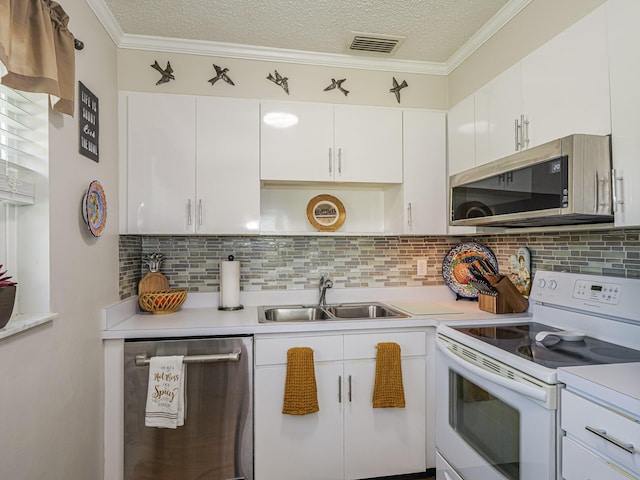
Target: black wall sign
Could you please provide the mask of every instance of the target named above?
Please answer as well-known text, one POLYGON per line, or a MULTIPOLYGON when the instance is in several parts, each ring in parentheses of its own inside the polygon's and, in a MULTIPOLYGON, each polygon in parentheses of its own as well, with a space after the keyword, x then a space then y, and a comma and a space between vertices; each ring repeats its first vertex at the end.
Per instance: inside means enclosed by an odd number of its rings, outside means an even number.
POLYGON ((99 113, 98 98, 81 82, 79 83, 79 153, 99 163, 99 113))

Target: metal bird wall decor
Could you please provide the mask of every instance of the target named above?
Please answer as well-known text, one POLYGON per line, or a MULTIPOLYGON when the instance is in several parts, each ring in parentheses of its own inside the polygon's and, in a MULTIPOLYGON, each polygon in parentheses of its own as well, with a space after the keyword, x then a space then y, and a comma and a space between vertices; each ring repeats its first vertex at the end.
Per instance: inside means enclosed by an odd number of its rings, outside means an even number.
POLYGON ((393 87, 389 91, 395 94, 398 103, 400 103, 400 90, 408 86, 407 82, 404 79, 401 84, 398 84, 398 83, 395 77, 393 77, 393 87))
POLYGON ((349 91, 343 88, 342 85, 346 80, 346 79, 335 80, 332 77, 331 82, 333 82, 322 91, 328 91, 336 89, 340 91, 346 96, 348 95, 349 91))
POLYGON ((171 80, 176 80, 173 74, 173 70, 171 66, 169 60, 167 63, 167 67, 164 69, 162 69, 156 60, 153 65, 149 65, 153 68, 159 72, 162 76, 156 83, 156 85, 160 85, 160 84, 169 82, 171 80))
POLYGON ((277 70, 274 70, 275 76, 273 76, 270 72, 269 74, 266 78, 271 81, 277 85, 281 86, 285 92, 289 95, 288 78, 289 77, 284 77, 279 74, 277 70))
POLYGON ((217 64, 212 64, 216 72, 216 76, 208 80, 213 86, 217 81, 221 79, 230 85, 235 86, 234 82, 233 82, 226 73, 230 70, 227 68, 222 68, 216 65, 217 64))

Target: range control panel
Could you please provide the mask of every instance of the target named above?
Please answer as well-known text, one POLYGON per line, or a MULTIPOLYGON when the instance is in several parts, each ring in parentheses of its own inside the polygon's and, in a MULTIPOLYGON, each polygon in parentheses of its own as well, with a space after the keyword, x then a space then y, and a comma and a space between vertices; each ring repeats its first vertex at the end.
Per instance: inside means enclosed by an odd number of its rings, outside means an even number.
POLYGON ((621 285, 612 283, 604 283, 594 282, 587 280, 577 280, 574 285, 573 296, 574 298, 615 305, 619 303, 621 291, 621 285))
POLYGON ((637 305, 640 298, 640 280, 628 278, 538 270, 535 275, 529 300, 535 303, 542 303, 548 305, 554 305, 595 314, 632 320, 640 323, 640 313, 637 305))

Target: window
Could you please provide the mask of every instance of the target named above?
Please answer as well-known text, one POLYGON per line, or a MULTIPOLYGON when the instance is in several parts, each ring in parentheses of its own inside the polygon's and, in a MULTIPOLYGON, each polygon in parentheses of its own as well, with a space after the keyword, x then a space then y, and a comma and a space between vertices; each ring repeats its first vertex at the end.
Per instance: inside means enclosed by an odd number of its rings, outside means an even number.
POLYGON ((49 246, 48 157, 48 100, 46 94, 33 94, 15 91, 0 84, 0 261, 19 284, 14 313, 49 312, 49 246))

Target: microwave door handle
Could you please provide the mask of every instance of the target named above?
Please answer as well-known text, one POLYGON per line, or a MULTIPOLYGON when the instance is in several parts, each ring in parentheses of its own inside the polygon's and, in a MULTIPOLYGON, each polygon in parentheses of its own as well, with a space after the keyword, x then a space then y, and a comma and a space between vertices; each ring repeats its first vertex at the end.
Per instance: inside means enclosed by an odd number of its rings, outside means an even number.
POLYGON ((596 170, 595 175, 595 188, 594 195, 595 199, 594 212, 596 214, 599 212, 600 208, 603 204, 600 201, 599 179, 598 173, 596 170))
POLYGON ((547 392, 497 375, 491 373, 479 367, 465 361, 457 355, 449 350, 441 341, 436 340, 436 346, 448 359, 457 365, 465 368, 480 377, 488 381, 499 385, 503 387, 544 403, 547 401, 547 392))

